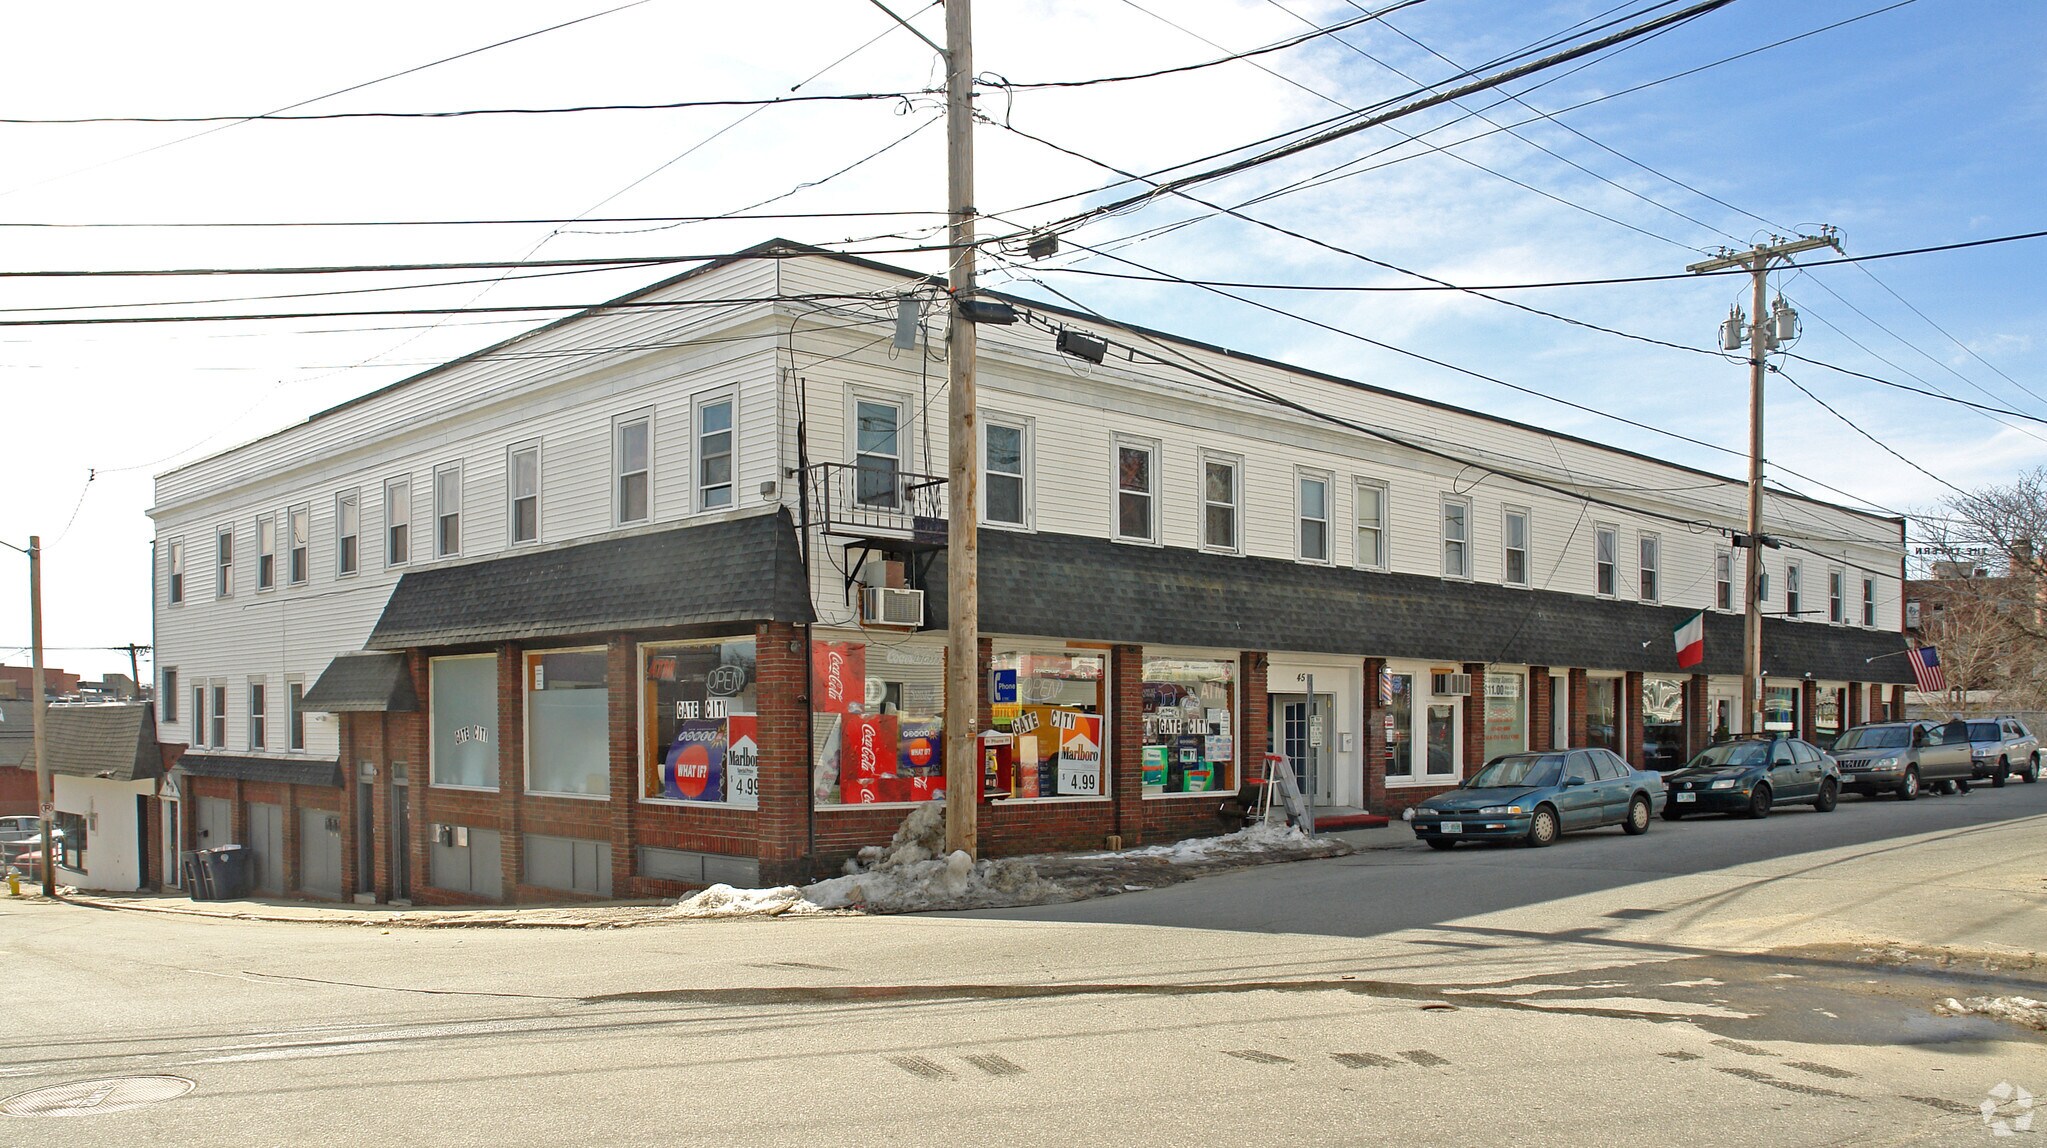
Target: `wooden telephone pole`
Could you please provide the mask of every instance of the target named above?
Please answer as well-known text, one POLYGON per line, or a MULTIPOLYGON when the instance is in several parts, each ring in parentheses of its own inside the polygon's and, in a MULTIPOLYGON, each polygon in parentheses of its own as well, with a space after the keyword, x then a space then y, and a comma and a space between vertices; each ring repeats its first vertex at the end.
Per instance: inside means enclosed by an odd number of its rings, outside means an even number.
POLYGON ((975 222, 973 160, 973 80, 970 0, 946 0, 949 257, 948 289, 952 300, 948 357, 948 438, 949 442, 947 576, 948 635, 944 724, 946 775, 946 849, 977 856, 977 811, 980 766, 976 725, 980 684, 978 626, 978 427, 976 384, 977 332, 965 309, 975 290, 975 222))

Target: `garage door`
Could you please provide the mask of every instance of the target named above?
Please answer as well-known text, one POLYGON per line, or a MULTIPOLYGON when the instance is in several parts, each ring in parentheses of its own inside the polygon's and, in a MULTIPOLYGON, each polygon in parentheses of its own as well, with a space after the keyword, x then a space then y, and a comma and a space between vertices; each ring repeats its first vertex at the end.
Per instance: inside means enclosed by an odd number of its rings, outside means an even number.
POLYGON ((251 802, 248 807, 252 877, 252 886, 259 892, 276 895, 283 893, 283 811, 281 805, 251 802))
POLYGON ((299 833, 300 853, 300 880, 302 891, 313 895, 338 899, 341 895, 341 864, 342 842, 339 814, 319 809, 304 809, 299 811, 301 822, 299 833))
POLYGON ((199 797, 196 804, 195 830, 198 848, 202 849, 233 843, 231 802, 227 799, 215 797, 199 797))

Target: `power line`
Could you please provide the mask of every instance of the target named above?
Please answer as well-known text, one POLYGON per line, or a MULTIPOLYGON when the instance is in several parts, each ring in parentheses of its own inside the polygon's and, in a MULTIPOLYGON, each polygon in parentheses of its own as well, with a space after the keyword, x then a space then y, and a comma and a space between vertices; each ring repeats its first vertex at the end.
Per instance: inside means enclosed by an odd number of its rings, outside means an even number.
POLYGON ((1783 378, 1810 399, 1857 433, 1908 466, 1943 486, 1960 494, 1968 494, 1964 489, 1932 472, 1883 441, 1845 415, 1776 365, 1767 365, 1768 370, 1783 378))
POLYGON ((1861 379, 1895 389, 1941 400, 1982 411, 2024 419, 2047 426, 2047 419, 2016 410, 1988 406, 1945 393, 1917 388, 1887 379, 1790 352, 1784 352, 1786 358, 1793 359, 1845 375, 1861 379))
POLYGON ((942 94, 943 89, 916 89, 896 92, 875 92, 693 100, 635 104, 623 103, 536 107, 507 107, 430 111, 369 111, 291 114, 272 113, 187 116, 108 116, 57 118, 0 117, 0 125, 33 125, 66 126, 105 124, 168 124, 335 121, 361 119, 445 119, 485 116, 530 116, 625 111, 657 111, 728 107, 766 107, 793 104, 836 102, 910 101, 916 97, 942 94))
POLYGON ((0 228, 55 229, 234 229, 501 226, 550 225, 577 223, 602 224, 680 223, 713 221, 782 220, 944 216, 941 210, 897 210, 841 211, 824 212, 720 213, 715 215, 547 217, 488 219, 278 221, 49 222, 0 221, 0 228))
POLYGON ((868 294, 838 293, 781 294, 758 297, 678 300, 627 300, 594 304, 584 303, 418 308, 313 312, 288 312, 215 315, 131 316, 20 320, 0 319, 0 327, 74 326, 257 321, 287 319, 548 312, 575 311, 658 310, 700 306, 773 303, 784 301, 867 298, 868 294))
MULTIPOLYGON (((90 269, 0 270, 0 278, 55 278, 241 276, 271 276, 499 269, 541 267, 654 266, 690 262, 707 262, 740 258, 780 259, 813 257, 817 251, 759 249, 750 251, 639 256, 590 257, 537 260, 503 260, 228 268, 90 269)), ((951 249, 947 244, 842 252, 854 255, 942 253, 951 249)))

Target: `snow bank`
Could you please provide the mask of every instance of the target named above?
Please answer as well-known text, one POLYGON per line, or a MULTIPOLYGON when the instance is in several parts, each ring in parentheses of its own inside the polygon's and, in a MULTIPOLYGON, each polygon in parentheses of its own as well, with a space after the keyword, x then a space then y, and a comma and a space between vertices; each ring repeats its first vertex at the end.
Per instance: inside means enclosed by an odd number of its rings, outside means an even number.
POLYGON ((806 900, 803 891, 794 886, 784 886, 766 889, 739 889, 723 883, 712 886, 684 900, 676 907, 679 915, 700 918, 721 918, 815 913, 821 911, 818 905, 806 900))
POLYGON ((2017 995, 2002 997, 1973 997, 1964 999, 1948 998, 1936 1008, 1936 1012, 1952 1016, 1980 1016, 2019 1024, 2038 1030, 2047 1031, 2047 1002, 2017 995))
POLYGON ((1190 864, 1240 858, 1251 853, 1292 851, 1314 846, 1317 840, 1298 827, 1257 822, 1237 831, 1217 837, 1197 838, 1166 844, 1122 851, 1082 854, 1077 860, 1133 860, 1158 859, 1173 864, 1190 864))

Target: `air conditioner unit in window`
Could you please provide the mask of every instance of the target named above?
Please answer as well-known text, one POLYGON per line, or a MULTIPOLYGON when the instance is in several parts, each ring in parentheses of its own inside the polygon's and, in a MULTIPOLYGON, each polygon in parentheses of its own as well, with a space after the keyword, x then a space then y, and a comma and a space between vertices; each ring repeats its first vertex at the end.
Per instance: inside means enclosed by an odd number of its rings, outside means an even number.
POLYGON ((1471 689, 1471 675, 1464 673, 1432 673, 1431 678, 1433 695, 1441 697, 1458 696, 1469 696, 1471 689))
POLYGON ((920 590, 869 586, 861 588, 860 601, 860 620, 863 625, 918 629, 924 622, 924 592, 920 590))

